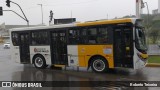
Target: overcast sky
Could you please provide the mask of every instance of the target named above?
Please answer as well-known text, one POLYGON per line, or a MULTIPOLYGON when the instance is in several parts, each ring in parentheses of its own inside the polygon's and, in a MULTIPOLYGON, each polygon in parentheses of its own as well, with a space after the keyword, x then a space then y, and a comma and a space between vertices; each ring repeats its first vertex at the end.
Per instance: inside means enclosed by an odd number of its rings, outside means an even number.
MULTIPOLYGON (((54 14, 54 18, 68 18, 72 17, 77 18, 77 21, 88 21, 102 19, 111 19, 117 17, 121 17, 127 15, 135 15, 135 4, 136 0, 12 0, 12 1, 17 3, 21 6, 27 17, 30 23, 30 25, 34 25, 41 24, 42 22, 41 13, 41 9, 39 5, 36 4, 43 4, 44 22, 46 24, 48 24, 49 20, 49 14, 50 10, 53 10, 54 14)), ((0 18, 0 24, 4 22, 5 22, 6 25, 14 25, 12 24, 21 25, 26 25, 26 22, 22 19, 16 15, 12 12, 4 12, 2 17, 1 15, 0 18)), ((23 16, 23 15, 18 7, 18 6, 15 5, 11 3, 11 7, 9 9, 6 5, 6 0, 0 0, 0 6, 4 7, 3 8, 3 10, 13 10, 23 16)), ((148 3, 150 12, 151 14, 153 9, 157 9, 158 7, 158 0, 143 0, 143 1, 148 3)), ((143 12, 145 13, 147 12, 147 8, 144 8, 143 12)))

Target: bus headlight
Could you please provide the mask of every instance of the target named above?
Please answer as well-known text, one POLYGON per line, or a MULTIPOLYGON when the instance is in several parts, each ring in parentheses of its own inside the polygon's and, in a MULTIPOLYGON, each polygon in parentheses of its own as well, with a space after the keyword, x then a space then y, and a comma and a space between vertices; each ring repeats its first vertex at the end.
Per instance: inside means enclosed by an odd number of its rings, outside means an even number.
POLYGON ((148 57, 148 54, 141 54, 137 53, 138 56, 142 61, 146 61, 148 57))

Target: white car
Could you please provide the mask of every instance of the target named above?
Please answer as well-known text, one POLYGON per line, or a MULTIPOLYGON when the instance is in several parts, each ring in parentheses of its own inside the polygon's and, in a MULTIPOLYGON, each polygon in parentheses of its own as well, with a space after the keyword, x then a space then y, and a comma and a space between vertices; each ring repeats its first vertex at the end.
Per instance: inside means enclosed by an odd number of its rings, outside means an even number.
POLYGON ((10 49, 10 42, 6 42, 3 46, 4 49, 10 49))

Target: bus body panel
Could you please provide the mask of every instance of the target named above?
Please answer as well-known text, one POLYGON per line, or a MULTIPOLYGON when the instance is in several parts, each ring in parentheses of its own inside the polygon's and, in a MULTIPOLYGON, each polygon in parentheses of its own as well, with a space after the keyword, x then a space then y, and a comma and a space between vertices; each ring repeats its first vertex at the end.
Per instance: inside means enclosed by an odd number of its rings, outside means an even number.
POLYGON ((78 45, 78 49, 79 61, 79 65, 82 66, 87 67, 88 65, 88 63, 91 58, 91 57, 99 55, 97 56, 101 56, 104 57, 107 61, 109 65, 109 68, 113 68, 114 67, 113 56, 113 46, 111 45, 78 45))
POLYGON ((68 55, 68 66, 79 66, 79 63, 78 60, 79 62, 78 57, 79 57, 78 54, 78 46, 76 45, 68 45, 67 47, 68 53, 67 51, 68 55))
MULTIPOLYGON (((19 46, 14 46, 12 40, 11 36, 10 37, 10 42, 11 56, 11 60, 13 60, 17 63, 21 63, 20 59, 20 55, 19 46)), ((9 35, 11 35, 11 29, 10 31, 9 29, 9 35)))
POLYGON ((113 55, 113 46, 111 45, 69 45, 67 46, 68 52, 68 63, 69 65, 67 66, 74 66, 87 67, 88 65, 88 63, 91 57, 98 55, 104 57, 107 61, 109 65, 109 68, 114 68, 113 55))
POLYGON ((12 46, 11 44, 11 49, 12 53, 11 56, 12 60, 13 60, 17 63, 21 63, 20 56, 19 46, 12 46))
POLYGON ((32 64, 33 57, 38 54, 42 55, 45 59, 46 60, 46 64, 51 64, 51 56, 50 52, 51 54, 50 50, 50 46, 30 46, 30 61, 32 64))
POLYGON ((145 66, 147 63, 147 62, 142 60, 142 58, 149 58, 148 57, 148 55, 146 54, 143 54, 140 52, 135 48, 135 52, 134 50, 135 53, 133 61, 134 59, 134 69, 139 69, 145 67, 145 66), (138 54, 141 55, 141 59, 138 55, 138 54), (142 56, 144 55, 144 57, 142 56))

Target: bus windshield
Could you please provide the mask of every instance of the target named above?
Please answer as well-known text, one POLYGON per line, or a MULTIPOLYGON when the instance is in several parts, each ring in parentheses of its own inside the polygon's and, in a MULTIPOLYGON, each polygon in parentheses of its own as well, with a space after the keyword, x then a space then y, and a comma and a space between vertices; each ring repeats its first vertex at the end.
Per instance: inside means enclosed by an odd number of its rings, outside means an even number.
POLYGON ((136 33, 136 47, 140 52, 145 53, 146 53, 147 49, 146 41, 144 31, 144 29, 140 27, 136 27, 136 31, 135 29, 136 33))

